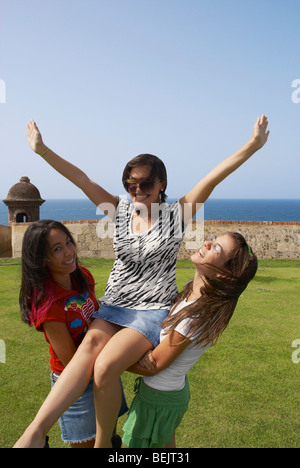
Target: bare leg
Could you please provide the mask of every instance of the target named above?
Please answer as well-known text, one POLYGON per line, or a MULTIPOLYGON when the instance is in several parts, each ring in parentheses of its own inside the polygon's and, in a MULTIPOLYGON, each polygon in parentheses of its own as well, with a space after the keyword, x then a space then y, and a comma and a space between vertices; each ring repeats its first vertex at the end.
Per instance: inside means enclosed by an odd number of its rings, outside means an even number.
POLYGON ((49 430, 59 418, 80 396, 85 390, 91 378, 95 361, 101 350, 119 328, 114 325, 96 318, 92 324, 86 336, 74 356, 61 375, 49 394, 36 416, 34 420, 16 444, 14 448, 37 447, 43 447, 45 442, 45 438, 49 430))
POLYGON ((111 436, 121 404, 121 396, 120 377, 122 372, 137 362, 147 350, 153 348, 151 342, 140 333, 135 330, 124 328, 113 336, 101 352, 96 360, 94 368, 94 395, 96 414, 97 430, 95 448, 111 448, 111 436))

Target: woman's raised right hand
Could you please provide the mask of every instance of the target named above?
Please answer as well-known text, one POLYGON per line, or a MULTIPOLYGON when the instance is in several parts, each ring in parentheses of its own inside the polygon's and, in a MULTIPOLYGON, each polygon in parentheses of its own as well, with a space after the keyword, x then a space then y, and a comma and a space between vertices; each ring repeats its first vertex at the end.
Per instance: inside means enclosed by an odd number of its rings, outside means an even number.
POLYGON ((35 122, 31 119, 26 125, 27 131, 26 137, 29 144, 33 151, 38 154, 42 155, 42 153, 48 148, 44 145, 41 134, 35 122))

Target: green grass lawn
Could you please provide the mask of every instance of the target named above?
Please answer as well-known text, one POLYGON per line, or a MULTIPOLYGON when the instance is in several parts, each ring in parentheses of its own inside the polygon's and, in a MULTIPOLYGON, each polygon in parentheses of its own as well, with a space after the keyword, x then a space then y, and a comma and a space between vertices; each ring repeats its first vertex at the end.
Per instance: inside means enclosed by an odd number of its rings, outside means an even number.
MULTIPOLYGON (((207 351, 189 374, 189 378, 192 396, 189 409, 177 433, 177 446, 182 448, 199 447, 300 447, 300 364, 292 363, 292 342, 300 337, 300 303, 299 297, 300 261, 260 261, 258 274, 241 298, 233 318, 218 344, 207 351)), ((1 321, 0 338, 6 344, 6 363, 0 363, 0 448, 11 447, 31 421, 50 389, 49 360, 47 345, 42 334, 24 325, 19 318, 18 299, 20 279, 20 268, 15 261, 0 261, 0 317, 1 321)), ((111 261, 95 259, 85 259, 85 264, 89 265, 97 283, 96 291, 99 298, 103 293, 110 270, 111 261)), ((179 289, 183 288, 187 281, 194 277, 190 262, 178 262, 177 279, 179 289)), ((132 401, 135 375, 124 372, 123 383, 128 403, 132 401)), ((56 424, 50 433, 51 447, 65 447, 60 438, 60 427, 56 424)), ((119 433, 126 417, 119 419, 119 433)))

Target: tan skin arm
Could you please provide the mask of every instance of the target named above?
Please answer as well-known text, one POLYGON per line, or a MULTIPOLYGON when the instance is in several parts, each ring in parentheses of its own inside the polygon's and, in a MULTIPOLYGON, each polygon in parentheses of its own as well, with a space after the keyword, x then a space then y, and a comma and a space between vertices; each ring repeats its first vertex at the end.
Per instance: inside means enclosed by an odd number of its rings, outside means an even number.
MULTIPOLYGON (((203 204, 208 198, 216 186, 238 168, 245 162, 266 143, 270 132, 267 131, 268 121, 266 116, 262 115, 257 120, 254 126, 251 139, 235 153, 218 165, 206 176, 189 192, 179 200, 182 208, 182 215, 185 222, 189 222, 189 218, 193 217, 199 208, 199 204, 203 204), (192 204, 192 210, 185 210, 185 204, 192 204)), ((31 119, 27 125, 27 132, 26 137, 30 146, 34 152, 38 154, 50 165, 58 172, 82 190, 93 203, 97 206, 101 204, 109 204, 116 208, 117 201, 117 197, 108 192, 95 182, 90 179, 83 171, 59 156, 46 146, 43 141, 41 134, 35 122, 31 119)))
POLYGON ((68 330, 66 325, 64 323, 56 322, 46 322, 43 324, 43 328, 54 351, 65 368, 73 357, 76 351, 75 345, 68 330))
POLYGON ((192 217, 197 213, 197 204, 203 204, 208 198, 216 186, 248 160, 252 155, 264 146, 267 141, 270 132, 267 131, 268 121, 266 116, 264 115, 258 118, 254 126, 251 139, 237 151, 218 165, 196 185, 193 189, 180 199, 184 221, 188 222, 190 217, 185 208, 185 204, 192 204, 192 217))
POLYGON ((153 350, 149 350, 140 361, 133 366, 126 370, 130 372, 148 376, 153 376, 170 366, 183 351, 188 347, 191 342, 190 340, 185 340, 183 343, 182 341, 184 337, 179 333, 175 331, 174 333, 170 334, 153 350))
POLYGON ((26 137, 30 146, 34 152, 38 154, 51 166, 58 172, 83 191, 92 202, 97 206, 101 204, 110 204, 115 208, 117 204, 117 197, 108 192, 95 182, 90 179, 83 171, 59 156, 46 146, 43 141, 42 136, 36 124, 33 120, 30 120, 26 126, 27 130, 26 137))

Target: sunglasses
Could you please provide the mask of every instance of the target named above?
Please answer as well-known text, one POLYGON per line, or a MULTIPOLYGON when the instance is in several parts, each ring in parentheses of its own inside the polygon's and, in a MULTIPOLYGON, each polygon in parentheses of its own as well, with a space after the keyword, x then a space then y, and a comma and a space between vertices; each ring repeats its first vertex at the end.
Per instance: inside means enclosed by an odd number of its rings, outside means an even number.
POLYGON ((212 235, 208 238, 208 242, 209 241, 213 243, 213 248, 216 252, 220 254, 221 252, 222 254, 222 247, 216 242, 217 236, 213 235, 212 235))
POLYGON ((156 181, 146 180, 139 183, 134 182, 130 182, 130 180, 128 181, 126 181, 126 188, 128 192, 132 192, 135 193, 138 187, 139 187, 142 192, 145 193, 152 193, 155 187, 155 184, 160 182, 161 181, 156 181))

